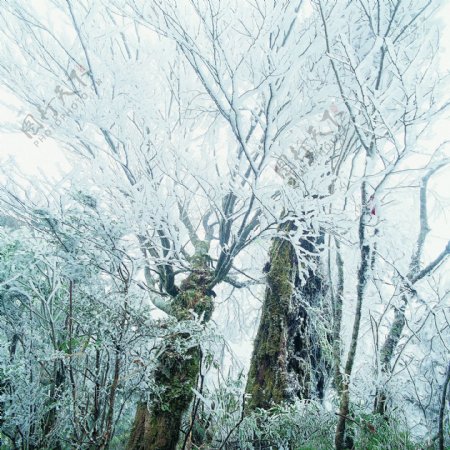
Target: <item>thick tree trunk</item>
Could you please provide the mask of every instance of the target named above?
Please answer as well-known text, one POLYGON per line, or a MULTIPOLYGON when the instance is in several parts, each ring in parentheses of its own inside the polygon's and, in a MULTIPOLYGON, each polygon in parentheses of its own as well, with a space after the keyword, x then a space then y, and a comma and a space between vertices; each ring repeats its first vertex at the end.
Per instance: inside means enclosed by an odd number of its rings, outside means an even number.
MULTIPOLYGON (((135 419, 126 450, 175 450, 179 438, 183 416, 190 404, 193 397, 192 388, 195 388, 199 374, 200 366, 200 349, 196 347, 191 348, 183 354, 176 350, 175 339, 189 340, 189 334, 173 337, 174 341, 165 342, 165 349, 159 359, 155 375, 155 384, 163 389, 162 394, 149 405, 143 402, 138 404, 135 419)), ((180 320, 191 318, 191 310, 203 318, 206 323, 212 315, 213 305, 209 284, 212 277, 209 271, 205 269, 192 271, 190 276, 182 283, 179 294, 174 298, 172 305, 173 313, 180 320)))
POLYGON ((262 314, 254 346, 246 390, 252 396, 247 404, 248 409, 261 408, 268 408, 274 403, 280 403, 286 398, 287 384, 287 345, 288 311, 293 289, 292 288, 293 274, 295 267, 293 262, 295 255, 291 243, 282 239, 275 239, 270 253, 270 268, 267 274, 267 286, 262 310, 262 314))
MULTIPOLYGON (((251 397, 247 404, 247 409, 263 408, 267 409, 273 405, 298 398, 302 399, 309 398, 313 395, 323 396, 324 380, 322 372, 315 380, 312 375, 318 367, 322 357, 319 342, 312 343, 307 305, 317 304, 319 298, 324 295, 324 286, 321 276, 308 269, 308 275, 302 283, 298 275, 298 264, 294 248, 289 240, 277 238, 273 240, 267 272, 267 285, 262 310, 262 314, 254 346, 246 390, 251 397)), ((314 253, 316 241, 303 238, 300 244, 307 252, 314 253)))
POLYGON ((149 409, 146 403, 140 403, 137 408, 134 424, 128 444, 128 450, 170 450, 175 449, 179 438, 183 414, 187 409, 192 399, 192 389, 196 385, 200 363, 200 356, 199 349, 195 348, 191 349, 187 355, 181 355, 169 347, 161 357, 155 379, 156 385, 163 386, 167 389, 156 402, 149 409))

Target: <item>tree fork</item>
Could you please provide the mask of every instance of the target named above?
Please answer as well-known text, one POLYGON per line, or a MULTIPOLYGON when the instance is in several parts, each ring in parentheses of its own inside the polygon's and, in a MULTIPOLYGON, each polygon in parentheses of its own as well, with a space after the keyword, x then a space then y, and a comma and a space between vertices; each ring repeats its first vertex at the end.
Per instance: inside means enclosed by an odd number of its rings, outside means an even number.
MULTIPOLYGON (((174 337, 167 343, 163 352, 158 360, 155 375, 155 383, 163 389, 161 396, 153 401, 149 409, 147 402, 141 402, 137 405, 137 409, 133 425, 127 446, 127 450, 175 450, 178 442, 183 416, 193 398, 193 390, 196 386, 200 371, 201 353, 199 346, 192 347, 184 354, 177 351, 176 338, 187 341, 191 338, 188 332, 174 337)), ((192 311, 206 323, 210 320, 213 310, 213 292, 211 288, 211 282, 213 275, 209 265, 208 247, 204 245, 199 245, 192 259, 193 268, 191 274, 182 282, 177 294, 173 299, 171 306, 171 311, 178 320, 189 320, 192 316, 192 311)))

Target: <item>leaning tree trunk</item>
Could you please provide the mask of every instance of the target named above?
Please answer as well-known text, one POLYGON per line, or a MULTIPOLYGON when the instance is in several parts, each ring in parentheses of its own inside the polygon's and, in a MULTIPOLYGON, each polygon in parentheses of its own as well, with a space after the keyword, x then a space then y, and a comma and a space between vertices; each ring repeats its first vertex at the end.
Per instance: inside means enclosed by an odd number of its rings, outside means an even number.
MULTIPOLYGON (((248 410, 262 408, 266 409, 273 405, 296 398, 304 399, 309 398, 314 394, 320 397, 323 393, 324 378, 322 372, 317 378, 318 368, 322 357, 318 340, 313 343, 311 337, 312 333, 307 305, 317 304, 320 297, 324 295, 324 284, 321 276, 308 268, 306 278, 303 282, 298 275, 298 264, 294 247, 288 239, 277 238, 273 240, 267 272, 267 285, 262 310, 262 314, 254 346, 246 390, 251 396, 247 406, 248 410)), ((304 237, 299 244, 310 254, 314 253, 317 240, 304 237)), ((317 267, 319 257, 312 257, 317 267)))
MULTIPOLYGON (((406 321, 405 312, 408 301, 407 297, 404 293, 402 296, 402 304, 399 308, 395 310, 395 314, 394 321, 390 329, 387 337, 382 347, 380 354, 380 360, 381 370, 385 377, 389 377, 391 370, 391 361, 395 350, 401 337, 406 321)), ((387 414, 387 394, 384 388, 378 388, 375 397, 374 412, 383 415, 387 414)))
MULTIPOLYGON (((421 270, 421 266, 420 262, 423 252, 426 239, 430 231, 428 220, 428 211, 427 190, 430 179, 443 165, 439 165, 431 168, 421 180, 419 195, 419 219, 420 227, 415 250, 412 256, 410 263, 409 271, 402 283, 401 306, 395 310, 394 319, 380 353, 380 362, 381 370, 386 379, 390 378, 392 370, 391 363, 406 324, 405 312, 410 300, 410 296, 414 293, 413 285, 430 273, 443 262, 442 261, 450 255, 450 242, 448 242, 446 248, 431 262, 426 267, 421 270)), ((384 385, 377 389, 374 407, 375 412, 386 416, 388 396, 384 385)))
MULTIPOLYGON (((164 351, 158 360, 157 368, 155 372, 155 382, 164 392, 148 406, 144 401, 138 404, 133 426, 126 450, 175 450, 178 441, 183 417, 193 398, 192 388, 195 388, 199 374, 200 366, 200 347, 192 347, 186 352, 182 353, 177 350, 176 339, 187 340, 191 337, 188 333, 175 337, 165 344, 164 351)), ((192 310, 207 322, 212 315, 213 303, 209 286, 212 278, 210 271, 204 268, 194 270, 188 278, 182 283, 179 294, 173 299, 172 308, 175 316, 180 320, 190 319, 192 310)))

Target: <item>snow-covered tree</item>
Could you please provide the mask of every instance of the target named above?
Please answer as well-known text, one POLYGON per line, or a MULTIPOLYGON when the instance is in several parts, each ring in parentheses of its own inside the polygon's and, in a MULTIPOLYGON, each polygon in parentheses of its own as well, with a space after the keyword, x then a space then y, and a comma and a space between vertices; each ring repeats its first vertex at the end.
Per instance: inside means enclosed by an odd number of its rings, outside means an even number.
MULTIPOLYGON (((9 44, 0 50, 0 80, 17 99, 19 123, 6 123, 6 131, 21 129, 31 144, 42 150, 51 139, 58 143, 72 167, 56 182, 24 179, 9 167, 0 196, 5 221, 16 230, 1 228, 2 276, 1 401, 2 431, 16 447, 82 448, 175 449, 217 442, 219 449, 253 433, 263 442, 265 429, 258 415, 289 404, 297 418, 313 413, 301 401, 317 404, 322 414, 331 406, 336 412, 335 449, 351 448, 359 433, 376 427, 356 411, 389 418, 398 409, 418 436, 434 434, 442 447, 448 372, 445 265, 450 251, 447 241, 434 255, 427 248, 431 227, 430 183, 447 168, 447 142, 437 137, 435 125, 446 113, 447 103, 438 66, 438 35, 433 23, 440 1, 204 0, 81 0, 52 0, 44 10, 24 0, 6 2, 0 14, 2 37, 9 44), (196 388, 205 366, 214 323, 222 322, 215 308, 234 292, 239 303, 251 303, 253 295, 261 298, 261 317, 246 387, 251 399, 228 401, 234 409, 224 430, 211 412, 203 424, 213 430, 202 441, 194 434, 202 405, 213 404, 196 388), (407 235, 415 241, 399 243, 407 235)), ((301 434, 292 433, 286 445, 300 445, 301 434)), ((222 390, 210 394, 219 401, 222 390)))

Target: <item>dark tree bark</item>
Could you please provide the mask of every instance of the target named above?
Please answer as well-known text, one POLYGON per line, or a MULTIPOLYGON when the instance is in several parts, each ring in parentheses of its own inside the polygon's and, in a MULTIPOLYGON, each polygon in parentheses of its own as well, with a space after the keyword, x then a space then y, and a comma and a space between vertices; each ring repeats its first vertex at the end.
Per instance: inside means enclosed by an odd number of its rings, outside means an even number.
MULTIPOLYGON (((175 450, 179 438, 183 416, 193 399, 192 389, 196 386, 200 368, 200 347, 193 347, 183 354, 176 350, 175 339, 187 340, 191 337, 187 333, 172 338, 166 343, 164 350, 158 360, 155 376, 155 383, 163 389, 161 396, 148 405, 142 401, 138 404, 133 426, 126 450, 175 450)), ((210 320, 213 309, 213 302, 211 288, 212 272, 208 267, 208 261, 197 260, 194 265, 194 269, 178 290, 172 302, 171 308, 174 315, 178 320, 190 319, 192 310, 206 322, 210 320)))
MULTIPOLYGON (((62 392, 64 388, 65 376, 65 369, 62 361, 56 361, 54 364, 54 375, 50 381, 51 385, 50 387, 49 404, 53 405, 44 416, 42 427, 43 429, 44 443, 47 444, 45 440, 51 433, 55 426, 57 419, 57 409, 55 405, 60 400, 62 392)), ((57 450, 61 449, 61 445, 58 441, 52 444, 54 449, 57 450)))
POLYGON ((361 185, 361 202, 363 207, 359 222, 359 230, 360 260, 358 272, 357 295, 357 299, 350 346, 347 356, 342 379, 342 384, 340 396, 339 416, 335 435, 335 450, 344 450, 352 447, 351 441, 346 434, 346 425, 350 410, 350 382, 358 344, 359 340, 360 326, 362 315, 362 309, 366 288, 369 280, 370 262, 370 246, 367 239, 367 221, 370 216, 368 205, 367 185, 364 180, 361 185))
MULTIPOLYGON (((254 345, 246 391, 251 397, 247 405, 247 410, 258 408, 269 408, 284 401, 291 401, 296 398, 305 399, 315 396, 322 397, 324 388, 324 374, 319 368, 323 358, 318 340, 314 339, 307 308, 311 305, 316 305, 325 294, 326 287, 320 274, 306 267, 308 274, 303 282, 299 276, 299 269, 294 247, 290 241, 281 237, 273 240, 270 256, 270 261, 267 266, 267 285, 262 310, 262 315, 254 345)), ((310 254, 315 254, 318 240, 311 237, 304 237, 299 244, 310 254)), ((319 256, 310 256, 317 267, 319 256)), ((291 228, 293 224, 287 223, 284 228, 291 228)))
POLYGON ((439 450, 444 450, 445 439, 444 434, 444 419, 446 404, 448 401, 447 395, 448 391, 448 387, 450 382, 450 363, 447 367, 446 375, 443 386, 442 393, 441 402, 439 411, 438 432, 438 440, 439 450))
POLYGON ((192 399, 192 389, 196 385, 200 362, 200 356, 199 349, 195 348, 191 349, 186 356, 178 353, 169 345, 159 360, 159 366, 154 378, 157 384, 166 388, 160 399, 149 408, 145 402, 138 405, 132 432, 128 444, 128 450, 164 450, 175 449, 179 438, 183 414, 187 409, 192 399))

